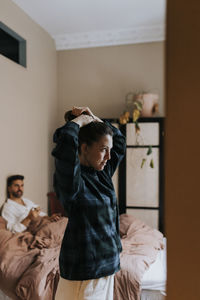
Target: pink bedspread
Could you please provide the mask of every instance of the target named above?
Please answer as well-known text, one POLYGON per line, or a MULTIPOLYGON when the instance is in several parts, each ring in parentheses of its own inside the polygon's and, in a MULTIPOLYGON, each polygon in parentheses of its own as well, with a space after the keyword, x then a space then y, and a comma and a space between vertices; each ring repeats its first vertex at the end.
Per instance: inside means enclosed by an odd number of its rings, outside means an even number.
MULTIPOLYGON (((62 239, 67 223, 67 218, 62 218, 57 222, 50 222, 39 217, 36 222, 31 224, 26 232, 14 234, 5 229, 6 225, 5 221, 0 217, 0 289, 14 300, 53 300, 56 290, 59 277, 59 265, 58 261, 60 248, 62 239)), ((115 277, 114 300, 140 300, 140 284, 145 271, 155 260, 158 252, 163 246, 163 235, 158 231, 149 227, 139 220, 129 215, 124 214, 120 216, 120 232, 123 249, 121 256, 121 270, 117 273, 115 277)))
POLYGON ((120 257, 121 270, 116 273, 115 279, 114 296, 114 300, 140 300, 140 287, 141 281, 145 271, 156 259, 159 250, 164 247, 163 240, 163 235, 157 230, 151 228, 145 224, 141 221, 130 215, 124 214, 120 216, 120 233, 122 244, 123 250, 120 257))
POLYGON ((59 265, 58 261, 61 243, 67 223, 67 218, 62 218, 56 222, 52 222, 38 217, 37 221, 31 224, 26 232, 14 234, 6 230, 6 223, 0 216, 0 289, 14 300, 53 300, 59 278, 59 265))

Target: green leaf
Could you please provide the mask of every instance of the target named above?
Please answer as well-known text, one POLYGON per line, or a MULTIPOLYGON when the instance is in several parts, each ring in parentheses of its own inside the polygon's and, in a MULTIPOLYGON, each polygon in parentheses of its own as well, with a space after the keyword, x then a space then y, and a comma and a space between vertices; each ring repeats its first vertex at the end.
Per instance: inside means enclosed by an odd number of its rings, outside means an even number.
POLYGON ((141 111, 143 106, 141 102, 140 101, 136 101, 135 100, 134 105, 139 111, 141 111))
POLYGON ((152 158, 150 162, 150 167, 153 168, 154 168, 154 162, 152 158))
POLYGON ((138 121, 135 121, 135 128, 136 130, 140 130, 140 127, 138 121))
POLYGON ((143 168, 144 164, 146 161, 146 159, 144 158, 142 159, 141 168, 143 168))
POLYGON ((147 155, 153 154, 152 153, 152 146, 149 146, 147 151, 147 155))

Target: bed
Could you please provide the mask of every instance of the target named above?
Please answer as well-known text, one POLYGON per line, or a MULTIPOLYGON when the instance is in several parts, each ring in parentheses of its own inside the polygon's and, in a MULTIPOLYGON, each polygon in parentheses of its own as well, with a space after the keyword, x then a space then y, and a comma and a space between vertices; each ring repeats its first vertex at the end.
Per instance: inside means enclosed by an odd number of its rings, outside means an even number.
POLYGON ((49 220, 39 217, 35 221, 30 224, 27 231, 20 233, 14 234, 6 229, 6 221, 0 216, 0 280, 1 300, 13 299, 14 300, 49 300, 54 299, 54 297, 59 279, 59 265, 58 261, 61 243, 65 229, 67 225, 67 218, 62 217, 58 222, 50 222, 49 220))
MULTIPOLYGON (((13 234, 6 229, 6 222, 0 216, 0 300, 53 300, 55 295, 57 286, 59 279, 59 270, 58 259, 62 237, 67 224, 67 220, 64 216, 57 222, 50 222, 41 218, 31 224, 26 232, 13 234)), ((130 215, 124 214, 120 216, 120 233, 123 249, 121 256, 121 270, 117 273, 115 277, 114 300, 164 300, 166 287, 166 240, 160 232, 148 226, 140 220, 130 215)))
POLYGON ((167 272, 167 268, 166 263, 167 259, 166 252, 166 238, 163 239, 164 244, 164 248, 159 251, 157 255, 156 260, 153 264, 151 264, 149 268, 144 274, 141 284, 141 291, 142 289, 141 298, 143 300, 164 300, 166 295, 166 290, 167 272))
POLYGON ((131 215, 123 214, 120 217, 120 233, 123 249, 120 259, 121 265, 121 270, 115 275, 114 296, 114 300, 164 300, 166 293, 166 238, 164 238, 162 233, 157 230, 150 227, 140 220, 131 215))

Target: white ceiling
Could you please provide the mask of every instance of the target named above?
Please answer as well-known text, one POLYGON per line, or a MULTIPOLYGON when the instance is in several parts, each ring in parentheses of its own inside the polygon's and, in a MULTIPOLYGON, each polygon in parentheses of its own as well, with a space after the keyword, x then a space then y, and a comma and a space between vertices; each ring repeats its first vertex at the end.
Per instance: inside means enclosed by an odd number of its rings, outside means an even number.
POLYGON ((37 23, 47 31, 55 40, 57 50, 112 45, 155 41, 164 40, 165 30, 165 10, 166 0, 70 0, 12 0, 23 10, 37 23))

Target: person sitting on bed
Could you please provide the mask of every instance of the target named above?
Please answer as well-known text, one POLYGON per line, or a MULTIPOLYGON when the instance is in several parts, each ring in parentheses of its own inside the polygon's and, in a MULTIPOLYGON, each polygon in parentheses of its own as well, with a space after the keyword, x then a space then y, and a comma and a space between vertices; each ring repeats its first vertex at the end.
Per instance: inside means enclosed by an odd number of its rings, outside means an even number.
POLYGON ((30 200, 26 198, 22 197, 24 190, 24 175, 12 175, 7 178, 7 199, 4 204, 2 210, 1 214, 3 218, 7 221, 7 229, 13 232, 13 233, 22 232, 26 230, 31 221, 40 216, 45 218, 49 218, 52 221, 57 221, 60 217, 57 215, 53 215, 49 217, 43 212, 41 210, 39 206, 30 200))

